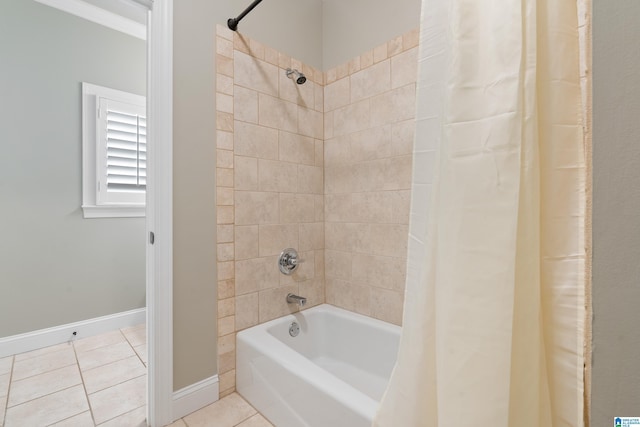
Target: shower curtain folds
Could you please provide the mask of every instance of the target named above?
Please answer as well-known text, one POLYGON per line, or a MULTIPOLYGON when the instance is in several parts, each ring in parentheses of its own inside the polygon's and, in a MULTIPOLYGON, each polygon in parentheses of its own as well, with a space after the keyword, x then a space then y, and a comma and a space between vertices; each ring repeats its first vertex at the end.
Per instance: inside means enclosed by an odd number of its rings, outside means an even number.
POLYGON ((583 426, 584 265, 585 169, 581 107, 577 11, 575 0, 507 0, 486 3, 475 0, 423 0, 411 215, 403 329, 397 364, 373 426, 439 427, 458 425, 502 427, 583 426), (420 165, 435 158, 437 167, 433 180, 420 179, 420 165))

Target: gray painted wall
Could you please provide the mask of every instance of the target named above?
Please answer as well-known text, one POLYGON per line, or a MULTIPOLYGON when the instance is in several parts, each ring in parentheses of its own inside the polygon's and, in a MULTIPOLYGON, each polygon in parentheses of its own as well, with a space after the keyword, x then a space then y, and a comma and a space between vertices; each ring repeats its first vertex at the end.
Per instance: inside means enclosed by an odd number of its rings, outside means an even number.
POLYGON ((215 177, 215 30, 211 17, 214 3, 208 0, 182 0, 174 3, 174 71, 173 151, 174 197, 173 242, 174 266, 173 301, 174 391, 186 386, 215 375, 217 371, 217 323, 215 177))
POLYGON ((640 38, 640 1, 593 1, 593 212, 593 318, 592 427, 612 425, 613 416, 640 416, 640 295, 640 50, 637 45, 640 38))
POLYGON ((145 264, 144 219, 83 219, 81 207, 81 81, 88 82, 144 95, 146 84, 146 46, 144 42, 32 1, 18 0, 1 0, 0 7, 0 145, 0 201, 0 337, 26 332, 145 306, 145 264))
POLYGON ((410 30, 420 27, 421 0, 323 0, 323 39, 322 43, 323 55, 323 65, 325 70, 329 69, 346 62, 358 55, 410 30))
MULTIPOLYGON (((182 0, 174 2, 174 232, 174 311, 174 391, 214 375, 217 371, 217 316, 215 208, 215 24, 225 24, 228 18, 237 16, 251 1, 241 2, 234 0, 182 0)), ((321 0, 269 0, 261 4, 240 23, 239 31, 268 45, 318 68, 322 68, 321 29, 321 0)))
MULTIPOLYGON (((261 3, 239 23, 238 32, 250 37, 319 69, 323 69, 322 58, 322 15, 323 11, 322 0, 269 0, 261 3)), ((220 0, 212 3, 213 24, 221 24, 226 26, 227 19, 238 16, 253 0, 220 0)))

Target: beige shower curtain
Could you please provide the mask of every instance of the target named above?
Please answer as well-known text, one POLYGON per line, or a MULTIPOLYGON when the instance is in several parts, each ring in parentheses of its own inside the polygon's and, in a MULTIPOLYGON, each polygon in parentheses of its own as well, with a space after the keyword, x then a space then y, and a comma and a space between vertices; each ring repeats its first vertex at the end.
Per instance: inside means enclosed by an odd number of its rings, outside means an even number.
POLYGON ((583 427, 584 249, 585 170, 582 128, 576 0, 423 0, 411 221, 403 330, 398 361, 373 425, 380 427, 428 427, 461 426, 496 427, 583 427), (436 176, 429 172, 435 162, 436 176))

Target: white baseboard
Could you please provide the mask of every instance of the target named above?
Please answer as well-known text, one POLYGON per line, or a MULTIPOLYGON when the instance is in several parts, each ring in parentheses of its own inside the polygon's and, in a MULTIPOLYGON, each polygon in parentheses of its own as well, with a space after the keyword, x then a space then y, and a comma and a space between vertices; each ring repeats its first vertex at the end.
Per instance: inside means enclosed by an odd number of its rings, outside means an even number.
POLYGON ((219 382, 218 375, 213 376, 186 387, 173 393, 173 408, 172 412, 174 420, 181 418, 218 400, 219 398, 219 382))
POLYGON ((146 322, 146 308, 141 308, 128 311, 49 328, 38 330, 32 332, 0 338, 0 358, 62 343, 92 336, 130 326, 146 322), (75 337, 72 332, 76 332, 75 337))

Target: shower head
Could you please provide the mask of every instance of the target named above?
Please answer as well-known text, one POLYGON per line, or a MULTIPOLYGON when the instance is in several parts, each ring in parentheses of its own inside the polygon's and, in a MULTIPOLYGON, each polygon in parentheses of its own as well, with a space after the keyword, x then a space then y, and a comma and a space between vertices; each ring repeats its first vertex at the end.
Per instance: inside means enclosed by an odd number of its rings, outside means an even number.
POLYGON ((286 72, 286 76, 290 78, 300 85, 304 84, 307 80, 305 75, 296 69, 287 68, 286 72))

